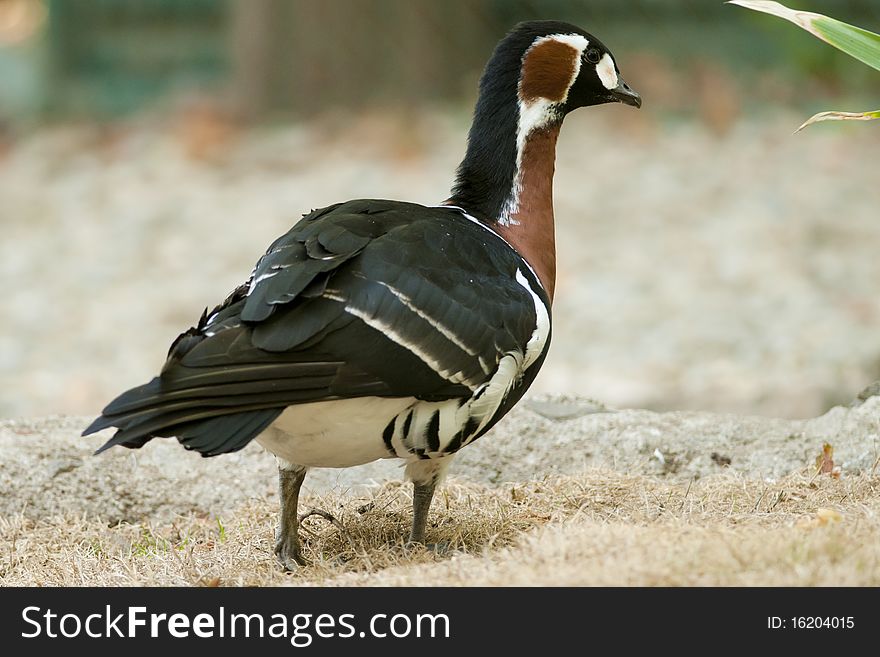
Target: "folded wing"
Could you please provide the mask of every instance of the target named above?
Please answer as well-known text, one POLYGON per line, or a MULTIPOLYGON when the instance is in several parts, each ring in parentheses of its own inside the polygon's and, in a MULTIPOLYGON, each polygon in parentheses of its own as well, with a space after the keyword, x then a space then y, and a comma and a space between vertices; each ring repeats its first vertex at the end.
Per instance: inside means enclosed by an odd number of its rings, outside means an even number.
POLYGON ((261 432, 289 405, 354 397, 411 397, 433 401, 468 397, 491 377, 505 353, 524 349, 537 324, 531 297, 515 278, 523 260, 497 237, 466 220, 458 211, 390 201, 351 201, 312 212, 274 243, 257 264, 249 280, 173 343, 161 374, 148 383, 125 392, 109 404, 84 434, 115 426, 119 430, 99 451, 118 445, 138 448, 154 437, 176 436, 184 446, 208 456, 240 449, 261 432))

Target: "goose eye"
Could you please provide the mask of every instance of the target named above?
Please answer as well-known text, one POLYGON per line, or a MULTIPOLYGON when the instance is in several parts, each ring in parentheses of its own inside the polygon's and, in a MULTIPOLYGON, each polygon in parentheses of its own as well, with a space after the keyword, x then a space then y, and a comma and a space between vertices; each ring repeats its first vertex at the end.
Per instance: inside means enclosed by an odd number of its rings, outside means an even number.
POLYGON ((597 64, 600 61, 601 57, 598 49, 594 48, 589 48, 586 52, 586 57, 587 61, 593 64, 597 64))

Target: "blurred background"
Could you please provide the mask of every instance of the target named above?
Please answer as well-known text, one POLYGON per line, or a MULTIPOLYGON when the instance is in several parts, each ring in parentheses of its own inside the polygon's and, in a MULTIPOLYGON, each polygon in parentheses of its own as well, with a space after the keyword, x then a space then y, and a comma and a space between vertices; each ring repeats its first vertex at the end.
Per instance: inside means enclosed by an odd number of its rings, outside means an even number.
MULTIPOLYGON (((5 295, 0 325, 0 417, 95 413, 114 395, 155 375, 171 340, 245 278, 266 246, 309 209, 355 197, 393 198, 431 204, 444 200, 464 146, 480 70, 498 39, 517 21, 538 18, 567 19, 594 33, 613 50, 624 77, 645 98, 642 111, 615 105, 576 112, 567 120, 558 151, 556 195, 560 272, 551 355, 533 391, 586 395, 619 407, 699 409, 795 417, 818 415, 832 405, 847 402, 880 374, 880 186, 876 179, 880 128, 874 124, 823 124, 793 136, 794 129, 816 110, 873 110, 880 105, 880 75, 787 23, 708 0, 208 0, 0 0, 0 284, 5 295)), ((791 0, 796 4, 880 32, 880 4, 874 0, 791 0)))

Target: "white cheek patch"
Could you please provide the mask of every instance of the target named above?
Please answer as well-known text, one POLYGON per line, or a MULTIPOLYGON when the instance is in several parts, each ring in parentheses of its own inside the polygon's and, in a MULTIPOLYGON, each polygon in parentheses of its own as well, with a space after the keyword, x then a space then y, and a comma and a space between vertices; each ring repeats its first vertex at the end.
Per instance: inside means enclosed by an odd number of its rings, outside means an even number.
POLYGON ((596 66, 596 72, 605 89, 611 90, 617 87, 619 83, 615 64, 610 55, 606 53, 596 66))

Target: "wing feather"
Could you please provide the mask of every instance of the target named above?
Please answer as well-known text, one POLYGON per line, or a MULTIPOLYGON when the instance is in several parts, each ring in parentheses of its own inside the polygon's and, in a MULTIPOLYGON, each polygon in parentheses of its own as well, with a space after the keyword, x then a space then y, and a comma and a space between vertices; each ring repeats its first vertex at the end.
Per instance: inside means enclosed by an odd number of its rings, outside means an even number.
POLYGON ((110 403, 85 434, 115 425, 119 431, 102 449, 118 444, 137 448, 154 436, 176 436, 185 446, 208 455, 239 449, 265 428, 287 405, 360 396, 412 396, 431 401, 468 397, 489 378, 507 352, 523 351, 536 326, 533 298, 516 280, 516 271, 525 264, 504 242, 464 218, 458 211, 390 201, 353 201, 312 212, 271 245, 246 283, 173 343, 160 377, 124 393, 110 403))

